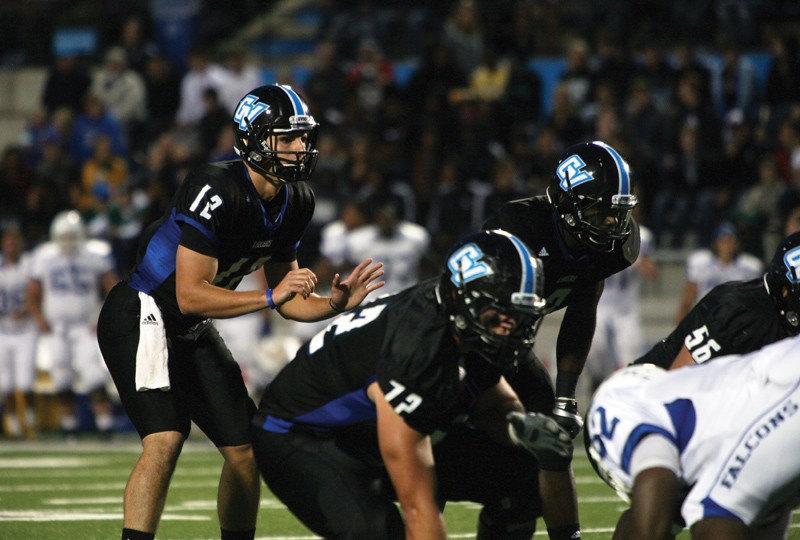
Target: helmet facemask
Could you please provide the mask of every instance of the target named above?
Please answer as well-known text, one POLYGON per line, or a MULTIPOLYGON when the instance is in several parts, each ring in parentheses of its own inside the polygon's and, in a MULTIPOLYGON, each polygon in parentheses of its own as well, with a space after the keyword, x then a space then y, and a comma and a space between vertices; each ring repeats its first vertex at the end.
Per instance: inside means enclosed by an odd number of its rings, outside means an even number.
POLYGON ((773 300, 783 323, 790 335, 800 335, 800 233, 795 233, 782 243, 772 260, 764 277, 766 288, 773 300))
POLYGON ((290 117, 293 129, 283 129, 267 124, 255 129, 248 119, 244 118, 247 128, 247 151, 243 158, 254 170, 263 175, 274 177, 285 183, 309 180, 317 161, 319 152, 316 148, 318 126, 311 117, 290 117), (286 151, 278 150, 280 137, 287 136, 306 136, 304 151, 286 151))

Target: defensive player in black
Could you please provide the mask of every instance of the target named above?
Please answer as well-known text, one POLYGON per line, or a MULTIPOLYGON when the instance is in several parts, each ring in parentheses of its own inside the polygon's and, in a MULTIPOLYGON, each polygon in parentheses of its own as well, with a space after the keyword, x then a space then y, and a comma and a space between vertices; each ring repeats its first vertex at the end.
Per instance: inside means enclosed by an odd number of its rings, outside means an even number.
MULTIPOLYGON (((383 539, 388 538, 447 538, 441 510, 447 500, 471 500, 483 504, 478 527, 478 539, 530 539, 542 514, 552 539, 580 538, 576 506, 553 486, 564 481, 571 458, 571 439, 552 419, 531 413, 521 414, 523 406, 501 375, 532 347, 543 309, 541 264, 519 239, 503 231, 485 231, 466 236, 449 252, 443 275, 374 301, 338 318, 306 343, 266 389, 255 422, 254 446, 258 464, 268 488, 309 528, 325 538, 383 539), (399 500, 403 517, 394 504, 399 500), (514 443, 530 450, 538 459, 514 443)), ((552 382, 543 376, 541 392, 552 402, 552 382)))
POLYGON ((709 291, 681 321, 673 332, 650 350, 633 364, 652 363, 668 370, 704 362, 723 355, 749 353, 781 339, 797 335, 800 331, 800 233, 795 233, 784 239, 779 245, 763 277, 748 281, 735 281, 722 284, 709 291))
MULTIPOLYGON (((566 308, 557 339, 556 354, 557 363, 555 417, 574 439, 582 425, 575 394, 578 379, 583 369, 595 329, 597 304, 603 291, 604 279, 630 266, 638 258, 640 243, 638 224, 630 217, 638 199, 633 193, 633 180, 629 166, 616 150, 601 141, 581 143, 567 148, 559 158, 545 196, 537 196, 505 203, 485 222, 484 229, 501 228, 521 238, 544 263, 546 313, 566 308)), ((521 363, 518 373, 506 375, 523 400, 529 392, 525 390, 525 363, 521 363)))
POLYGON ((322 320, 357 306, 370 292, 380 287, 381 264, 363 261, 345 281, 334 275, 330 298, 315 295, 316 277, 309 269, 299 268, 296 257, 299 242, 315 208, 313 194, 307 183, 318 157, 315 142, 318 126, 301 97, 289 86, 273 85, 255 88, 240 101, 233 118, 236 151, 243 159, 198 166, 187 175, 165 216, 150 226, 144 235, 135 267, 108 295, 98 321, 98 341, 122 402, 142 440, 143 450, 125 489, 123 539, 153 539, 164 506, 169 483, 192 420, 205 432, 224 457, 218 496, 218 512, 223 539, 254 538, 260 490, 260 482, 250 442, 250 423, 255 407, 247 395, 239 368, 208 318, 230 318, 270 307, 286 318, 304 321, 322 320), (263 266, 269 287, 266 291, 234 291, 243 276, 263 266))

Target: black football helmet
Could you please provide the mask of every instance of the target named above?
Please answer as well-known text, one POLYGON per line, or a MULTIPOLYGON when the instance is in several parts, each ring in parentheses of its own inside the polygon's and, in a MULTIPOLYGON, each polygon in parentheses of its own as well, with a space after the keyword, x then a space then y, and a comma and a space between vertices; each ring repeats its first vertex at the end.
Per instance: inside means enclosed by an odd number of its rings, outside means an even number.
POLYGON ((284 182, 304 181, 309 179, 318 158, 316 143, 318 125, 309 112, 307 104, 290 86, 275 84, 256 88, 241 99, 233 116, 234 148, 237 154, 258 173, 275 177, 284 182), (305 151, 277 151, 277 137, 287 134, 307 134, 305 151))
POLYGON ((546 304, 542 297, 544 273, 541 261, 533 255, 521 240, 505 231, 493 230, 471 234, 465 237, 452 248, 446 259, 446 267, 439 284, 439 295, 449 315, 451 327, 460 340, 472 346, 477 353, 492 364, 502 369, 515 364, 518 356, 532 348, 546 304), (496 311, 516 318, 516 324, 508 335, 498 335, 490 330, 498 323, 496 311))
POLYGON ((800 231, 785 238, 778 247, 772 259, 764 276, 764 280, 767 291, 773 300, 785 326, 791 335, 797 335, 800 331, 800 231))
POLYGON ((559 218, 561 225, 583 245, 595 251, 608 252, 613 250, 617 241, 624 241, 631 233, 631 214, 638 201, 633 192, 632 176, 629 166, 616 150, 601 141, 592 141, 571 146, 562 154, 557 163, 547 193, 548 198, 559 218))

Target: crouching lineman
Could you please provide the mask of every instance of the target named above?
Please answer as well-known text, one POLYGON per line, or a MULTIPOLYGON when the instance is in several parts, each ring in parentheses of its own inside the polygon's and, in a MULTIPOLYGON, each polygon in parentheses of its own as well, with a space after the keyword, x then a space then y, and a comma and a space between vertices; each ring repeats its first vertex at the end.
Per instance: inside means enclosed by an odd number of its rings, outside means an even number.
MULTIPOLYGON (((450 252, 442 275, 380 299, 334 319, 331 324, 308 341, 265 391, 255 423, 254 447, 259 468, 270 490, 314 533, 327 538, 447 538, 441 510, 447 501, 474 501, 483 505, 478 526, 478 538, 531 539, 539 516, 544 518, 551 540, 580 538, 577 510, 570 486, 571 438, 550 418, 539 416, 564 437, 555 452, 552 437, 536 437, 534 432, 548 424, 519 423, 523 432, 513 435, 532 442, 539 459, 517 446, 509 431, 509 413, 524 418, 522 404, 501 374, 531 349, 545 305, 541 296, 543 273, 541 263, 518 238, 502 231, 486 231, 466 236, 450 252)), ((541 389, 549 398, 547 412, 553 407, 553 388, 548 378, 541 389)))
POLYGON ((690 529, 693 540, 784 539, 792 510, 800 501, 800 459, 796 458, 800 435, 800 337, 792 337, 745 355, 725 356, 691 369, 667 371, 652 364, 630 366, 617 372, 598 388, 588 411, 584 434, 588 455, 598 474, 631 506, 619 517, 614 539, 672 539, 684 526, 690 529))

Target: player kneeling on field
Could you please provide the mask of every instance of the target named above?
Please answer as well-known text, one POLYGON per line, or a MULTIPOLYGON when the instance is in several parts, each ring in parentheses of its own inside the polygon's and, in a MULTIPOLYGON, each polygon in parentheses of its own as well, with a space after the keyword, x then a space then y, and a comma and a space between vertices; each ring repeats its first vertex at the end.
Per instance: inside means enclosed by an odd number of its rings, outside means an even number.
MULTIPOLYGON (((551 540, 581 537, 569 466, 572 440, 551 420, 552 426, 566 438, 558 451, 548 451, 557 437, 549 430, 535 443, 520 401, 502 375, 532 348, 543 310, 541 263, 518 238, 502 231, 486 231, 467 236, 451 250, 441 276, 381 298, 339 317, 302 347, 295 358, 266 389, 255 423, 258 428, 253 438, 257 462, 268 487, 313 532, 327 538, 446 538, 442 510, 447 501, 468 500, 482 504, 477 538, 532 538, 539 515, 544 518, 551 540), (540 460, 513 443, 520 440, 531 441, 531 449, 545 456, 540 460), (514 439, 509 435, 508 413, 521 414, 513 417, 514 439), (398 499, 403 515, 394 504, 398 499)), ((554 398, 552 384, 541 367, 542 411, 552 412, 554 398)))

